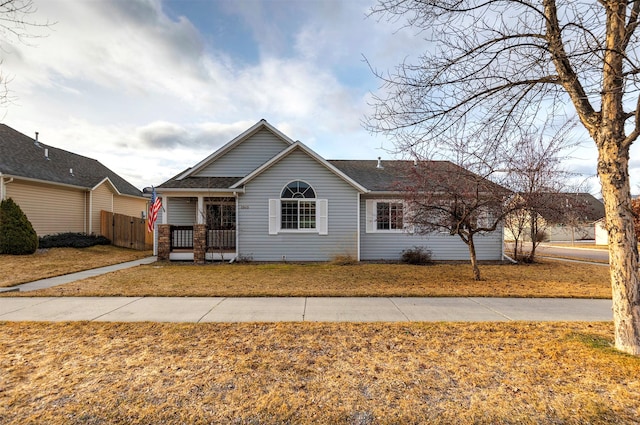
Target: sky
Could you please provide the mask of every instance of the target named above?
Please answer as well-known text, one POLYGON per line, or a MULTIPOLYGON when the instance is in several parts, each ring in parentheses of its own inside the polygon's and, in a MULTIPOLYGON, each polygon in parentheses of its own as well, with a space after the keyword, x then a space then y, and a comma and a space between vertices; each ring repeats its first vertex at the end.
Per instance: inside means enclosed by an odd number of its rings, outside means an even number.
MULTIPOLYGON (((141 189, 161 183, 198 162, 263 118, 294 140, 299 140, 327 159, 394 159, 392 142, 384 136, 370 134, 361 123, 372 112, 371 97, 381 86, 364 58, 377 70, 391 70, 400 62, 417 58, 427 44, 411 30, 399 30, 399 24, 366 16, 374 0, 34 0, 37 10, 28 19, 52 25, 42 28, 26 28, 34 37, 21 41, 0 32, 0 72, 9 80, 10 102, 1 109, 0 122, 34 138, 37 131, 41 142, 96 159, 141 189)), ((570 168, 581 173, 592 193, 597 192, 597 181, 594 177, 597 154, 588 140, 582 149, 572 153, 570 168)), ((631 174, 640 176, 640 155, 637 159, 631 174)), ((634 177, 632 184, 640 193, 640 179, 634 177)))

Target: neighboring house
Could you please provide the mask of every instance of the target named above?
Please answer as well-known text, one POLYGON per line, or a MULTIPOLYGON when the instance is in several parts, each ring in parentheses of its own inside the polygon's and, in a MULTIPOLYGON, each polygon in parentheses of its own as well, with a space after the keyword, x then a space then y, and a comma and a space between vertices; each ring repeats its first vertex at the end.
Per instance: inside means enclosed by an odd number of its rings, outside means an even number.
POLYGON ((138 189, 96 160, 46 145, 38 141, 38 135, 33 139, 5 125, 0 124, 0 199, 12 198, 21 208, 27 216, 39 236, 58 233, 73 232, 92 234, 100 234, 100 211, 103 210, 138 217, 146 213, 148 201, 138 189))
POLYGON ((603 218, 595 222, 594 226, 595 240, 595 245, 608 245, 608 232, 606 228, 606 222, 604 216, 603 218))
MULTIPOLYGON (((469 258, 468 248, 457 236, 436 232, 426 235, 415 234, 404 218, 406 208, 397 187, 408 161, 388 161, 326 160, 299 141, 294 142, 266 121, 262 120, 199 163, 155 188, 163 201, 163 210, 158 226, 157 252, 160 259, 204 261, 208 259, 251 259, 257 261, 326 261, 341 256, 349 256, 358 260, 398 260, 403 250, 419 246, 431 250, 435 260, 465 260, 469 258)), ((479 260, 500 260, 502 256, 502 228, 479 237, 475 240, 479 260)))
MULTIPOLYGON (((538 229, 542 231, 544 241, 553 242, 571 242, 581 240, 595 240, 595 223, 605 216, 603 203, 588 193, 577 193, 559 192, 557 193, 542 193, 537 201, 539 205, 538 212, 538 229)), ((513 240, 511 232, 505 228, 505 240, 513 240)), ((530 233, 527 226, 524 232, 525 240, 530 241, 530 233)))

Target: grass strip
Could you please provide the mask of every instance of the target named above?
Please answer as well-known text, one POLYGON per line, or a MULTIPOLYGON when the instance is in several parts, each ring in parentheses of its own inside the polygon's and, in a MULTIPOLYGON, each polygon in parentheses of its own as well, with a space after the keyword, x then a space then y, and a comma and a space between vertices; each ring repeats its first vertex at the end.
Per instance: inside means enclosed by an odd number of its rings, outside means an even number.
POLYGON ((0 255, 0 268, 3 272, 0 276, 0 287, 8 287, 41 279, 48 278, 134 260, 151 256, 151 251, 139 251, 111 246, 100 245, 86 248, 55 248, 39 250, 34 254, 25 256, 0 255))
POLYGON ((483 281, 473 281, 469 264, 437 264, 429 266, 416 266, 401 264, 360 263, 353 265, 339 265, 324 263, 302 264, 222 264, 201 266, 158 263, 119 271, 39 291, 6 294, 10 296, 219 296, 227 297, 258 296, 290 297, 295 296, 351 296, 364 297, 393 296, 397 297, 428 296, 558 297, 581 298, 611 298, 608 267, 549 261, 535 264, 504 265, 490 264, 482 265, 483 281))

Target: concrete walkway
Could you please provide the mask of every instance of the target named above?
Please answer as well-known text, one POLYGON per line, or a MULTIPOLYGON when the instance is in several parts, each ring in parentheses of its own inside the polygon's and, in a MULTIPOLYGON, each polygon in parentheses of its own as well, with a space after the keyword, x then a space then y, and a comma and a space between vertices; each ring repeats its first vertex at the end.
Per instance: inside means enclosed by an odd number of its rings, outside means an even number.
POLYGON ((137 260, 112 265, 88 270, 69 274, 40 280, 5 288, 0 288, 0 292, 7 292, 18 291, 22 292, 42 289, 65 284, 75 281, 84 279, 95 276, 144 264, 149 264, 157 261, 157 257, 153 256, 137 260))
POLYGON ((147 321, 158 322, 278 322, 299 321, 322 322, 363 322, 450 321, 458 322, 479 321, 612 321, 611 300, 576 299, 477 298, 303 298, 233 298, 159 297, 28 297, 1 297, 0 302, 0 321, 88 321, 133 322, 147 321))

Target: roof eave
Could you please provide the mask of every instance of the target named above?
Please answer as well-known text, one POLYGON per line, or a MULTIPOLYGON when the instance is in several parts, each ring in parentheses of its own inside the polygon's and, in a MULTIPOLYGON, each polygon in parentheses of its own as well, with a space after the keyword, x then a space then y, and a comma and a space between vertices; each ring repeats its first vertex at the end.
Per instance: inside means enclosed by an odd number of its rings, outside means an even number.
POLYGON ((236 192, 243 193, 245 192, 244 188, 208 188, 204 187, 200 188, 168 188, 156 187, 155 189, 157 193, 183 192, 214 193, 229 193, 236 192))
POLYGON ((4 174, 3 172, 2 176, 6 178, 12 178, 20 180, 28 181, 36 183, 53 185, 89 191, 93 189, 90 187, 78 185, 74 185, 66 183, 55 182, 50 180, 45 180, 28 177, 12 174, 4 174))

